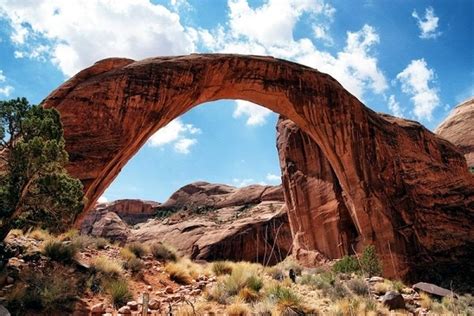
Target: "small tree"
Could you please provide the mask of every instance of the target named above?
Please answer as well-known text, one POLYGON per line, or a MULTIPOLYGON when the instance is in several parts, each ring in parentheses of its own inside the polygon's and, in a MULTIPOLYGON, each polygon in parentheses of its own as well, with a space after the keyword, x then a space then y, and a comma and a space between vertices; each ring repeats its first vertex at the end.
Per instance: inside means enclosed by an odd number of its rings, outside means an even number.
POLYGON ((361 269, 370 276, 379 275, 380 275, 382 271, 380 262, 378 258, 375 249, 376 248, 372 245, 368 245, 364 250, 360 259, 360 261, 361 269))
POLYGON ((0 101, 0 242, 4 240, 11 228, 24 228, 34 226, 46 228, 52 231, 62 231, 71 225, 83 206, 83 189, 80 181, 69 176, 64 168, 68 160, 59 112, 53 109, 45 109, 39 106, 30 105, 24 97, 7 101, 0 101))

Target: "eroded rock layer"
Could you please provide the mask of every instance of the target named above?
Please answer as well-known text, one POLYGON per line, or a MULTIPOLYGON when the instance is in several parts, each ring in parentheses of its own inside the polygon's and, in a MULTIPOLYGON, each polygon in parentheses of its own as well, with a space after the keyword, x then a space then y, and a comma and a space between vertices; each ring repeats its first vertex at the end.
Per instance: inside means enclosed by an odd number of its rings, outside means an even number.
POLYGON ((125 59, 106 59, 80 72, 49 95, 43 102, 43 106, 57 108, 61 114, 70 161, 69 172, 83 181, 88 202, 87 212, 127 162, 156 131, 183 113, 204 102, 221 99, 243 99, 259 104, 283 115, 297 124, 320 148, 336 175, 348 210, 358 233, 358 239, 364 244, 374 243, 384 262, 384 271, 387 276, 403 276, 420 264, 427 264, 437 257, 451 263, 466 255, 463 245, 473 240, 474 186, 473 178, 468 172, 465 160, 452 144, 431 133, 415 122, 398 120, 381 116, 367 108, 330 76, 299 64, 269 57, 209 54, 151 58, 140 61, 125 59), (453 248, 460 248, 455 254, 453 248))
POLYGON ((267 264, 274 264, 284 259, 291 252, 292 236, 284 206, 283 193, 280 186, 268 186, 254 185, 241 188, 204 182, 197 182, 185 186, 178 190, 163 204, 133 200, 122 200, 96 206, 82 222, 81 232, 124 242, 138 241, 143 243, 164 242, 176 247, 181 254, 190 256, 194 259, 215 260, 223 259, 238 261, 242 260, 267 264), (154 206, 145 223, 143 214, 135 210, 148 208, 154 206), (144 222, 132 227, 126 224, 144 222), (120 220, 124 213, 127 217, 125 221, 120 220))
MULTIPOLYGON (((387 189, 398 184, 390 181, 400 181, 400 190, 397 197, 398 207, 394 206, 391 213, 392 222, 383 226, 387 234, 392 234, 402 241, 403 248, 396 248, 377 232, 381 223, 369 219, 367 223, 361 222, 357 213, 351 213, 347 194, 341 187, 333 168, 316 143, 290 120, 280 117, 277 126, 277 144, 282 172, 283 185, 292 233, 295 237, 294 254, 306 264, 313 264, 322 257, 335 258, 361 250, 367 244, 361 237, 366 229, 374 234, 372 241, 377 245, 385 267, 392 266, 396 277, 406 276, 394 256, 405 254, 406 267, 412 276, 433 280, 438 283, 455 280, 457 286, 464 284, 474 275, 473 264, 469 259, 473 254, 473 193, 472 180, 464 172, 461 178, 452 173, 447 180, 439 178, 437 185, 425 192, 427 182, 437 178, 442 163, 432 166, 428 169, 422 170, 422 165, 412 159, 403 160, 399 155, 394 162, 403 166, 402 172, 386 183, 387 189)), ((396 124, 407 131, 413 139, 417 139, 430 152, 440 155, 446 167, 453 165, 464 166, 463 157, 417 123, 385 116, 386 121, 396 124)))
POLYGON ((465 156, 468 165, 474 172, 474 98, 471 98, 455 107, 450 114, 437 128, 435 132, 439 135, 448 140, 457 146, 465 156))

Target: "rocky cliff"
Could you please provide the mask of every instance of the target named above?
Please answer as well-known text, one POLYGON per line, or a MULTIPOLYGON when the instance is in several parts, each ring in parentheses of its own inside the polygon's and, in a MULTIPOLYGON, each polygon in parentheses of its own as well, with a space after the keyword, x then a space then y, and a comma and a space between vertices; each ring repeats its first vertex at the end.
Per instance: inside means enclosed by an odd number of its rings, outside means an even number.
MULTIPOLYGON (((412 158, 394 154, 392 163, 400 166, 399 173, 386 178, 384 184, 385 190, 400 189, 392 203, 393 207, 389 213, 390 222, 378 219, 370 209, 368 219, 360 215, 361 209, 354 208, 338 180, 333 168, 316 143, 290 120, 280 117, 277 127, 277 145, 279 152, 284 192, 288 208, 289 221, 295 240, 294 252, 299 259, 308 264, 312 264, 323 256, 337 258, 360 250, 369 243, 375 243, 385 269, 390 266, 396 277, 406 276, 432 280, 438 282, 455 279, 458 284, 466 281, 461 278, 472 278, 474 270, 470 259, 473 254, 474 230, 473 177, 459 168, 465 168, 465 160, 454 148, 415 122, 383 115, 384 120, 399 127, 405 133, 392 140, 400 146, 408 146, 408 139, 416 140, 423 149, 433 154, 423 165, 416 161, 414 150, 412 158), (384 234, 393 234, 400 243, 390 244, 384 234), (446 174, 451 165, 461 174, 446 174), (373 234, 370 242, 362 237, 368 233, 373 234), (399 265, 401 255, 405 265, 399 265), (426 186, 430 181, 437 185, 426 186), (446 178, 439 177, 444 173, 446 178)), ((384 155, 382 151, 374 155, 384 155)), ((367 183, 369 187, 375 184, 367 183)))
POLYGON ((81 231, 88 234, 105 237, 123 242, 139 241, 144 243, 155 242, 163 242, 173 245, 181 254, 190 256, 194 259, 214 260, 223 259, 238 261, 242 260, 267 264, 274 264, 284 259, 291 252, 292 238, 284 205, 283 193, 280 186, 269 186, 253 185, 241 188, 204 182, 196 182, 180 188, 164 203, 123 200, 96 206, 83 221, 81 231), (144 214, 135 210, 146 210, 150 214, 147 221, 143 223, 144 214), (142 222, 131 227, 121 220, 126 213, 128 224, 142 222))
POLYGON ((469 168, 471 168, 474 172, 474 98, 471 98, 455 107, 450 114, 437 128, 435 132, 439 135, 456 145, 465 156, 469 168))

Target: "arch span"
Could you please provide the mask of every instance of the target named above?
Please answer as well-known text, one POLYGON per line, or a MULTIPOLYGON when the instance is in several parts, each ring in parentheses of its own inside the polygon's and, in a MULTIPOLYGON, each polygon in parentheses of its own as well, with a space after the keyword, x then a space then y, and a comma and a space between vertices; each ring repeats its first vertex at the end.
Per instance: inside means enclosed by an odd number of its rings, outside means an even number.
MULTIPOLYGON (((298 64, 270 57, 209 54, 195 54, 187 56, 149 58, 141 61, 116 58, 103 60, 79 73, 50 94, 42 103, 44 107, 54 107, 61 112, 70 164, 68 168, 71 174, 82 180, 88 201, 85 211, 89 209, 117 175, 125 164, 144 144, 151 135, 175 118, 201 103, 221 99, 243 99, 259 104, 285 116, 294 122, 317 144, 333 170, 342 189, 349 214, 365 243, 375 243, 384 260, 393 263, 384 265, 387 274, 405 274, 409 265, 407 254, 421 244, 418 239, 426 237, 414 233, 400 234, 398 228, 404 225, 413 225, 418 220, 412 210, 417 207, 425 208, 434 201, 423 200, 426 190, 436 189, 435 179, 426 178, 420 190, 408 187, 404 176, 423 176, 424 171, 416 168, 434 166, 454 184, 466 184, 465 164, 457 160, 456 152, 449 143, 438 138, 413 122, 405 122, 401 125, 370 110, 328 75, 298 64), (442 161, 449 159, 442 151, 445 147, 453 158, 448 168, 444 168, 442 161), (458 171, 457 180, 451 175, 458 171)), ((455 203, 465 205, 458 196, 455 203)))

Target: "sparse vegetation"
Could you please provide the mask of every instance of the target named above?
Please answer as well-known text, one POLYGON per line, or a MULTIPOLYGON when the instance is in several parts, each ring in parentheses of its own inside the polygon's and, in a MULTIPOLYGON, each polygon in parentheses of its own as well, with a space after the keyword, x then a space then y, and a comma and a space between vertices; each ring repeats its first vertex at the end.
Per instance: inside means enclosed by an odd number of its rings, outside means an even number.
POLYGON ((348 281, 347 284, 348 288, 356 295, 363 296, 368 296, 369 294, 369 288, 367 283, 364 279, 360 278, 356 278, 348 281))
POLYGON ((145 256, 148 252, 148 250, 146 246, 141 243, 137 242, 133 242, 128 244, 127 243, 126 247, 129 251, 133 253, 137 258, 141 258, 145 256))
POLYGON ((68 263, 72 262, 77 252, 77 248, 74 244, 70 243, 65 243, 60 241, 54 240, 50 240, 45 242, 43 249, 43 254, 51 259, 59 262, 68 263))
POLYGON ((119 278, 118 279, 114 279, 107 282, 106 287, 105 287, 108 294, 110 295, 112 303, 115 307, 119 307, 124 305, 133 298, 128 286, 128 282, 125 279, 119 278))
POLYGON ((376 254, 375 247, 371 245, 365 248, 362 254, 360 261, 361 268, 363 272, 369 275, 369 276, 380 275, 382 271, 380 262, 376 254))
POLYGON ((177 283, 185 285, 191 284, 191 283, 193 279, 191 275, 186 266, 180 263, 176 263, 172 262, 166 265, 165 270, 169 275, 170 279, 176 282, 177 283))
POLYGON ((280 309, 287 309, 285 308, 297 309, 301 308, 301 298, 293 292, 293 290, 287 287, 281 286, 280 283, 269 288, 267 291, 268 298, 276 303, 280 309))
POLYGON ((352 256, 345 256, 339 260, 334 264, 332 268, 335 273, 348 273, 359 272, 360 270, 360 266, 356 258, 352 256))
POLYGON ((227 307, 226 312, 228 316, 247 316, 251 315, 251 311, 247 304, 240 303, 233 303, 227 307))
POLYGON ((217 261, 212 263, 212 267, 211 268, 213 273, 217 276, 228 274, 231 274, 233 269, 232 264, 231 262, 227 261, 217 261))
POLYGON ((122 266, 117 262, 110 259, 104 256, 98 256, 94 261, 92 265, 93 269, 98 272, 100 272, 104 274, 109 276, 113 276, 117 277, 122 275, 124 271, 123 270, 122 266))
POLYGON ((135 274, 139 272, 143 269, 144 265, 143 261, 141 259, 134 257, 124 262, 124 268, 131 271, 134 275, 135 274))
POLYGON ((155 258, 159 260, 170 261, 177 261, 178 257, 176 250, 172 247, 163 243, 159 242, 161 243, 156 243, 152 245, 151 244, 150 250, 152 254, 155 258))

